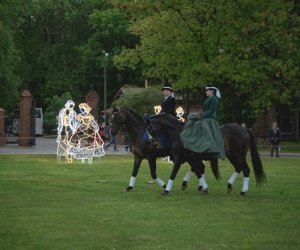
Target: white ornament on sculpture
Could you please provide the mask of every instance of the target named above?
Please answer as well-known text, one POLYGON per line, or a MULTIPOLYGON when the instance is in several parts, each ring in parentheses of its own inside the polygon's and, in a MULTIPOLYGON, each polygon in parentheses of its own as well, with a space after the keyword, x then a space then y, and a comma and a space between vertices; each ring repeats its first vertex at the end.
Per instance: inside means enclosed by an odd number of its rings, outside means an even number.
MULTIPOLYGON (((185 119, 182 117, 185 113, 182 107, 178 107, 176 110, 176 115, 179 121, 184 122, 185 122, 185 119)), ((161 112, 162 109, 160 105, 156 105, 158 106, 154 106, 154 111, 157 116, 160 112, 161 114, 161 112)))

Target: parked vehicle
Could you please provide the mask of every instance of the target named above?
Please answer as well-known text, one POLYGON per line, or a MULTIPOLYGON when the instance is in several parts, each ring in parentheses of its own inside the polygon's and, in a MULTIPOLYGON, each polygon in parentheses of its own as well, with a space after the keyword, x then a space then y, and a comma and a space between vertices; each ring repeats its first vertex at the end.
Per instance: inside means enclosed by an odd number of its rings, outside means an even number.
MULTIPOLYGON (((35 118, 35 135, 43 135, 43 113, 42 108, 35 108, 35 114, 34 112, 35 118)), ((13 113, 13 117, 12 130, 13 134, 18 135, 19 133, 20 112, 20 109, 15 109, 13 113)))

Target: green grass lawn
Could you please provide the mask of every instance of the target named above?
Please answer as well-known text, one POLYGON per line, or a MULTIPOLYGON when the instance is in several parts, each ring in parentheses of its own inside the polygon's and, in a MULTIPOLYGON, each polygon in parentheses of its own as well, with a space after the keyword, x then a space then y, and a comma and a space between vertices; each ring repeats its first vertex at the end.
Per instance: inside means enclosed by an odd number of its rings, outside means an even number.
MULTIPOLYGON (((171 192, 167 197, 160 196, 161 189, 155 184, 147 184, 151 179, 146 161, 141 167, 134 191, 129 193, 122 192, 128 184, 132 168, 132 156, 106 156, 90 165, 84 164, 57 164, 55 156, 42 156, 0 155, 0 249, 250 249, 300 249, 300 243, 300 174, 300 158, 262 158, 268 182, 260 187, 256 187, 252 172, 249 191, 246 197, 239 196, 242 186, 242 176, 237 177, 233 192, 228 196, 226 192, 226 183, 234 169, 227 160, 220 163, 222 179, 218 182, 213 179, 211 171, 207 168, 207 181, 209 185, 209 195, 203 197, 197 190, 198 182, 194 176, 187 190, 181 191, 182 177, 188 169, 187 165, 182 166, 171 192)), ((172 165, 158 159, 158 176, 167 182, 172 165)))
MULTIPOLYGON (((300 153, 300 143, 298 142, 283 142, 281 143, 280 144, 280 152, 283 153, 300 153)), ((270 144, 266 144, 268 145, 259 145, 258 148, 260 152, 269 152, 271 147, 270 144)))

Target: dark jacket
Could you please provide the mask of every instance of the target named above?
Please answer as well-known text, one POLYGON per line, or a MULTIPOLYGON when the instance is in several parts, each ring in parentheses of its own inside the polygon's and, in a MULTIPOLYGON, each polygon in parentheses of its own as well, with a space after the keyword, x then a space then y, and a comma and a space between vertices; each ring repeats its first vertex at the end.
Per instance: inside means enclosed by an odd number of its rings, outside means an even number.
POLYGON ((271 128, 269 134, 269 141, 273 144, 279 144, 281 141, 281 132, 279 128, 277 127, 275 128, 271 128))
POLYGON ((217 107, 218 99, 215 95, 208 97, 204 103, 204 107, 203 118, 212 118, 217 119, 216 112, 217 107))
POLYGON ((175 110, 176 106, 175 102, 175 98, 171 96, 170 95, 167 99, 163 99, 161 103, 161 108, 162 108, 161 112, 164 113, 174 115, 172 116, 176 117, 176 112, 175 110))

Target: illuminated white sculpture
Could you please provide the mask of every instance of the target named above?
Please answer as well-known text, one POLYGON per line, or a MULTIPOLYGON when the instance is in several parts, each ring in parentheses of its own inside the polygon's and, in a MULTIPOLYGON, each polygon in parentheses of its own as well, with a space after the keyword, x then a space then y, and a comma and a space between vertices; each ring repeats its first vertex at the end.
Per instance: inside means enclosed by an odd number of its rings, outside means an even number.
MULTIPOLYGON (((182 107, 178 107, 176 110, 176 115, 179 121, 184 122, 185 122, 185 119, 182 117, 184 114, 185 113, 182 107)), ((154 106, 154 111, 156 115, 160 113, 162 109, 160 105, 156 105, 158 106, 154 106)))
POLYGON ((59 158, 63 156, 65 157, 66 162, 72 163, 72 159, 69 153, 69 146, 70 134, 74 133, 75 127, 76 129, 77 123, 76 117, 77 115, 74 109, 75 104, 72 100, 68 100, 65 105, 65 108, 61 109, 58 116, 58 136, 56 142, 58 143, 57 148, 57 155, 59 158))
POLYGON ((58 121, 58 131, 57 144, 58 142, 57 155, 59 157, 64 156, 67 162, 71 163, 73 159, 78 159, 85 163, 85 159, 91 164, 93 160, 93 157, 100 157, 105 154, 103 146, 105 145, 99 134, 99 127, 94 118, 90 113, 91 109, 86 103, 81 103, 79 106, 80 113, 77 115, 73 109, 75 105, 73 101, 69 100, 65 105, 65 108, 59 112, 58 121))
POLYGON ((158 106, 154 106, 154 110, 155 114, 159 114, 160 113, 162 109, 160 105, 156 105, 158 106))
POLYGON ((176 110, 177 117, 179 121, 184 122, 185 122, 185 119, 182 117, 184 114, 185 113, 182 107, 178 107, 176 110))

